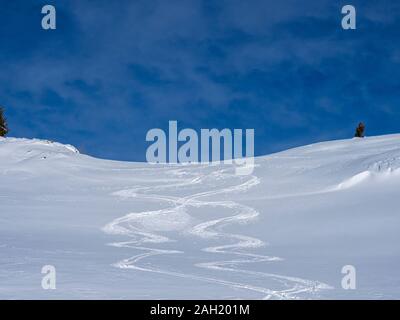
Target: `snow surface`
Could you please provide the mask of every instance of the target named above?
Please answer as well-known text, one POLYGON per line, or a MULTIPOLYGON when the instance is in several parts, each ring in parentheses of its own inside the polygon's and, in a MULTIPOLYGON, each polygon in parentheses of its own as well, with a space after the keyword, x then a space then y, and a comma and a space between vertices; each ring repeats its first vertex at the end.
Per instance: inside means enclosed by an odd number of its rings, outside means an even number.
POLYGON ((400 135, 383 136, 318 143, 258 158, 253 175, 243 176, 235 175, 235 167, 228 165, 157 165, 101 160, 81 154, 72 146, 47 141, 10 138, 0 140, 0 298, 45 299, 262 299, 296 299, 400 298, 400 188, 400 135), (341 268, 352 264, 357 270, 357 290, 343 290, 341 268), (57 272, 57 290, 42 290, 43 265, 54 265, 57 272))

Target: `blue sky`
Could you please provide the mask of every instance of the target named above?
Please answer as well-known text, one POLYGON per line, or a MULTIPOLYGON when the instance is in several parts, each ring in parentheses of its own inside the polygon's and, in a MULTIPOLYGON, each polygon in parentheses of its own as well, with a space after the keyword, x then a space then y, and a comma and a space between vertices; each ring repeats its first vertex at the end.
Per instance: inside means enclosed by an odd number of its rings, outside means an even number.
POLYGON ((148 144, 145 140, 146 132, 154 127, 167 128, 169 120, 177 120, 180 128, 255 128, 255 154, 261 155, 317 141, 353 137, 355 127, 360 120, 365 121, 368 135, 400 133, 400 18, 400 1, 381 1, 286 0, 275 1, 237 0, 200 1, 194 0, 132 1, 78 0, 61 1, 15 0, 0 2, 1 21, 0 26, 0 105, 5 107, 10 129, 10 136, 48 139, 76 145, 83 153, 110 159, 144 161, 148 144), (41 6, 51 4, 57 8, 57 30, 47 32, 41 28, 41 6), (341 7, 350 3, 357 8, 357 30, 344 31, 341 27, 341 7))

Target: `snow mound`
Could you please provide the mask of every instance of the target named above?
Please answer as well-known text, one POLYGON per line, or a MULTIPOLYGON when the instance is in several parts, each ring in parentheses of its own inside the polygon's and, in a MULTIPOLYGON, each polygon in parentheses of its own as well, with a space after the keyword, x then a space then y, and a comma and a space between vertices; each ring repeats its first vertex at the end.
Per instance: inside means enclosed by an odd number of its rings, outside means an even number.
POLYGON ((20 138, 0 138, 0 158, 8 158, 8 160, 25 161, 23 160, 36 159, 61 158, 73 155, 79 154, 79 151, 74 146, 67 144, 63 144, 47 140, 20 138))
POLYGON ((338 185, 337 189, 341 190, 342 189, 346 189, 354 186, 364 181, 370 177, 371 176, 371 172, 369 171, 364 171, 360 173, 359 173, 348 179, 338 185))

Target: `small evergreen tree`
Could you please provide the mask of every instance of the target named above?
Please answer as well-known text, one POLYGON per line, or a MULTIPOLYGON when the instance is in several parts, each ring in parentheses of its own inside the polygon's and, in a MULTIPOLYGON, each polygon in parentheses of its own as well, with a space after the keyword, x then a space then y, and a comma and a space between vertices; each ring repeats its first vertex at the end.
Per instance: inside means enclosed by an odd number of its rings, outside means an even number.
POLYGON ((9 132, 8 128, 5 116, 4 117, 4 112, 3 108, 0 107, 0 136, 3 137, 9 132))
POLYGON ((364 138, 364 136, 365 126, 363 122, 360 122, 357 128, 356 127, 355 137, 364 138))

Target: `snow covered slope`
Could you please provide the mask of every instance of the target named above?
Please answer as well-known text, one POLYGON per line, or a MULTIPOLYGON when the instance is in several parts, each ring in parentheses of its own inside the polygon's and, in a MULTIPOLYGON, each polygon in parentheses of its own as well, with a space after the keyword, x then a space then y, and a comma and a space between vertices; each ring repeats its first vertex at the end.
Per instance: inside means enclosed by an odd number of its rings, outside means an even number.
POLYGON ((46 141, 9 138, 0 138, 0 298, 51 299, 68 298, 182 299, 195 298, 211 299, 372 298, 400 298, 400 135, 385 136, 325 142, 293 149, 256 159, 256 167, 252 175, 237 176, 233 167, 226 165, 155 165, 101 160, 80 154, 74 147, 46 141), (57 290, 44 290, 41 286, 43 265, 52 265, 56 268, 57 290), (356 267, 356 290, 344 290, 341 285, 343 275, 341 271, 346 264, 356 267))

